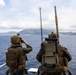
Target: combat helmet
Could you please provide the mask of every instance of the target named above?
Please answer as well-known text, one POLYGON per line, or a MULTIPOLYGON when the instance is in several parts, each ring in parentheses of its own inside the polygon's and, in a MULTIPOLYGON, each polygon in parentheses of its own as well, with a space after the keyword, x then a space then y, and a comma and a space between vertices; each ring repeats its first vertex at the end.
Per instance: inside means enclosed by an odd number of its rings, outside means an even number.
POLYGON ((57 33, 56 35, 53 31, 52 33, 48 35, 48 38, 57 38, 57 33))
POLYGON ((11 43, 14 44, 20 44, 21 40, 21 37, 18 35, 16 34, 12 36, 11 39, 11 43))

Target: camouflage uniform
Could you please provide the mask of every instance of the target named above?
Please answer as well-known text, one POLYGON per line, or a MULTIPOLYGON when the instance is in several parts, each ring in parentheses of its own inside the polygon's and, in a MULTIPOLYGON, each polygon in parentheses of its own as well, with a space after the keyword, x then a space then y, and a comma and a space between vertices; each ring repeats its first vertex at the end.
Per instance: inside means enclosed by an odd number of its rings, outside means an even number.
POLYGON ((39 67, 39 72, 40 70, 41 75, 61 75, 62 73, 63 71, 64 73, 64 69, 63 68, 65 67, 61 66, 57 66, 53 68, 42 65, 39 67))
MULTIPOLYGON (((70 54, 66 48, 61 46, 62 45, 58 45, 58 55, 59 61, 59 65, 53 68, 52 68, 48 66, 43 65, 45 64, 41 64, 40 68, 39 66, 39 72, 40 70, 42 74, 40 75, 61 75, 63 71, 63 73, 65 73, 64 68, 64 66, 68 67, 68 62, 71 61, 72 58, 70 54)), ((42 50, 43 52, 42 48, 41 48, 36 57, 37 60, 41 63, 42 63, 42 50)), ((57 38, 55 33, 53 37, 53 32, 51 36, 50 34, 49 37, 57 38)), ((42 44, 43 44, 43 43, 42 42, 42 44)))
POLYGON ((59 51, 58 49, 59 53, 58 51, 59 55, 58 53, 59 57, 60 62, 59 60, 59 62, 61 66, 67 66, 68 68, 68 62, 71 61, 72 58, 68 50, 66 49, 68 48, 62 47, 60 44, 58 47, 59 51))
MULTIPOLYGON (((8 48, 8 52, 9 50, 14 49, 17 51, 17 54, 18 54, 18 59, 17 59, 18 63, 17 63, 18 64, 17 67, 14 68, 14 67, 13 68, 10 68, 6 74, 8 75, 8 72, 10 72, 11 73, 11 75, 26 75, 25 71, 26 71, 26 66, 25 63, 26 63, 26 59, 27 59, 26 54, 32 51, 32 47, 30 45, 26 44, 26 48, 23 48, 20 43, 22 41, 21 38, 20 39, 21 41, 18 40, 19 42, 17 43, 17 40, 16 39, 20 38, 17 35, 15 35, 11 38, 11 43, 12 43, 11 47, 8 48), (14 39, 14 37, 16 38, 14 39), (17 36, 17 37, 16 36, 17 36), (17 37, 18 37, 18 38, 17 37)), ((9 57, 11 57, 10 55, 9 57)))

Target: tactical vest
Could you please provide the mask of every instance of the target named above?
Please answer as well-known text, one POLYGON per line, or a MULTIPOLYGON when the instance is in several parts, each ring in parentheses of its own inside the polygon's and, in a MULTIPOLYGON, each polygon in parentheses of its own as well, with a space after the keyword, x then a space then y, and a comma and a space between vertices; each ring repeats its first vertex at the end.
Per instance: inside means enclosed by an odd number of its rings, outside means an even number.
MULTIPOLYGON (((18 67, 18 62, 19 62, 20 55, 19 55, 21 53, 21 50, 19 50, 19 47, 16 48, 10 48, 8 49, 8 52, 6 52, 6 63, 9 68, 13 69, 18 67)), ((21 48, 20 49, 21 49, 21 48)))
POLYGON ((52 39, 47 38, 44 40, 46 41, 41 44, 42 58, 42 64, 45 64, 47 66, 53 67, 59 64, 58 53, 58 45, 57 47, 58 43, 57 45, 57 39, 55 38, 56 39, 50 38, 52 39))

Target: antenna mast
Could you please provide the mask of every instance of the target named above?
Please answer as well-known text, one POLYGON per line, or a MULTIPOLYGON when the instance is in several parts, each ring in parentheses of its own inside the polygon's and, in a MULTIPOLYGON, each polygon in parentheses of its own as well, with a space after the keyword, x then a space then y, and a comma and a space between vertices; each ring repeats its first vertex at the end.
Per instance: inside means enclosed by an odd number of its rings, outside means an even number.
POLYGON ((57 37, 59 41, 59 36, 58 25, 58 20, 57 15, 56 6, 54 6, 55 13, 55 17, 56 29, 57 37))
POLYGON ((41 7, 39 7, 40 13, 40 22, 41 34, 41 42, 43 42, 43 38, 42 27, 42 18, 41 11, 41 7))

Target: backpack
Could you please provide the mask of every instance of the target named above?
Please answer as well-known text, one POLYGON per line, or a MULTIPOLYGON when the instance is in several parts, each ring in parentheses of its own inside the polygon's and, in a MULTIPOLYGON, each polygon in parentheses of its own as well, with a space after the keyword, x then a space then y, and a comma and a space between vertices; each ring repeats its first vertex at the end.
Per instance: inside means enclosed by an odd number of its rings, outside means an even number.
POLYGON ((6 65, 10 68, 15 69, 13 68, 17 68, 18 63, 17 65, 18 61, 18 49, 14 48, 9 48, 7 53, 6 51, 6 65))
POLYGON ((47 66, 54 67, 59 64, 58 53, 58 46, 57 41, 59 41, 55 38, 45 38, 45 40, 41 45, 42 59, 42 64, 46 65, 47 66))

